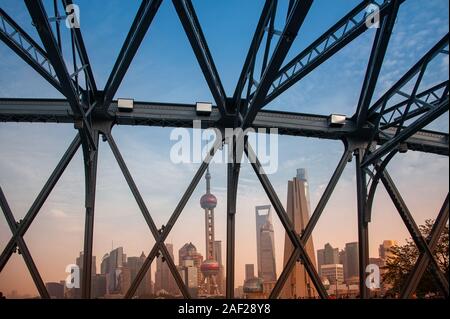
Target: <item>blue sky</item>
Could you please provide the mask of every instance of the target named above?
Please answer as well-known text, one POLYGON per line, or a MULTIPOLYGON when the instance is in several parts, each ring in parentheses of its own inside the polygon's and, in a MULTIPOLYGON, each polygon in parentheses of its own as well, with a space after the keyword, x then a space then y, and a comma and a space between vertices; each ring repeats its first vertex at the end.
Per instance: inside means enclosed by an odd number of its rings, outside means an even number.
MULTIPOLYGON (((192 103, 213 100, 171 1, 165 0, 115 97, 129 97, 143 101, 192 103)), ((72 125, 0 123, 0 183, 17 218, 22 217, 75 134, 72 125)), ((26 236, 37 263, 43 270, 44 281, 63 279, 65 265, 72 262, 82 247, 83 231, 83 204, 84 188, 81 157, 78 153, 26 236), (45 245, 52 245, 52 251, 45 249, 45 245)), ((166 222, 194 173, 197 165, 175 165, 168 161, 171 144, 169 139, 170 129, 131 127, 115 127, 113 133, 158 226, 166 222)), ((323 114, 342 113, 351 116, 355 111, 375 31, 368 31, 269 105, 269 109, 323 114)), ((130 256, 150 251, 153 241, 108 147, 102 143, 100 153, 94 251, 98 259, 113 245, 123 245, 130 256)), ((227 94, 232 95, 237 80, 262 8, 263 1, 218 1, 194 0, 194 5, 227 94)), ((377 98, 418 60, 425 52, 448 32, 448 0, 408 0, 401 8, 377 88, 377 98)), ((98 86, 104 86, 139 5, 139 1, 119 1, 80 0, 81 27, 98 86)), ((390 169, 418 221, 434 218, 448 190, 448 158, 411 152, 406 156, 400 155, 393 161, 390 169)), ((284 204, 286 200, 287 181, 295 175, 296 167, 308 168, 313 208, 320 197, 343 151, 342 142, 304 138, 280 137, 280 170, 270 177, 284 204)), ((347 242, 357 240, 354 168, 350 163, 313 235, 316 250, 328 242, 340 248, 347 242)), ((239 190, 237 225, 238 245, 237 268, 242 270, 244 263, 255 263, 254 206, 269 203, 249 166, 244 166, 239 190)), ((58 93, 6 46, 0 43, 0 97, 61 97, 58 93)), ((351 0, 316 0, 286 60, 292 58, 359 2, 351 0)), ((377 256, 377 245, 384 239, 402 240, 409 236, 382 189, 375 202, 374 220, 371 226, 371 256, 377 256)), ((202 182, 192 197, 174 230, 181 234, 168 237, 177 249, 187 241, 192 241, 204 252, 202 213, 197 202, 205 189, 202 182)), ((225 241, 225 226, 226 170, 224 165, 213 165, 213 190, 220 199, 216 215, 218 228, 216 237, 225 241)), ((0 277, 0 287, 10 287, 13 279, 20 291, 31 292, 28 277, 16 279, 24 267, 19 257, 15 256, 0 277)), ((14 0, 0 0, 0 6, 37 40, 37 36, 23 2, 14 0)), ((448 60, 440 59, 432 67, 432 76, 426 79, 426 86, 448 78, 448 60)), ((284 236, 280 223, 275 219, 279 273, 281 268, 284 236)), ((0 249, 7 243, 10 233, 5 220, 0 216, 0 249)), ((429 127, 448 132, 448 113, 429 127)), ((276 25, 282 26, 287 2, 282 0, 276 25)), ((238 273, 237 284, 241 284, 242 276, 238 273)))

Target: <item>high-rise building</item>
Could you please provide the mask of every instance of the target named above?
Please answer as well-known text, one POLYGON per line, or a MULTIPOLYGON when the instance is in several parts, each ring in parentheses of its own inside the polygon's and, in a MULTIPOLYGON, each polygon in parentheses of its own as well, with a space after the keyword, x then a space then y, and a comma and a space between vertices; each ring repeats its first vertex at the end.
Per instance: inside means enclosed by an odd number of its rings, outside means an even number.
POLYGON ((397 245, 397 242, 394 240, 384 240, 382 244, 379 247, 379 256, 385 263, 389 257, 393 257, 392 256, 391 248, 397 245))
POLYGON ((344 274, 345 280, 347 282, 357 282, 359 277, 359 257, 358 242, 353 242, 349 243, 346 243, 345 248, 344 274))
MULTIPOLYGON (((67 296, 72 299, 77 299, 81 298, 81 284, 83 276, 84 270, 84 253, 80 251, 79 257, 76 258, 76 264, 79 268, 80 272, 80 288, 74 288, 69 290, 67 296)), ((96 272, 96 257, 92 255, 91 277, 95 276, 96 272)))
POLYGON ((246 264, 245 267, 245 280, 248 280, 255 277, 255 275, 254 264, 246 264))
POLYGON ((126 256, 123 252, 123 247, 119 247, 112 250, 107 258, 105 255, 102 261, 102 271, 106 270, 107 295, 121 294, 123 289, 124 285, 121 285, 121 274, 126 263, 126 256))
POLYGON ((205 215, 205 237, 206 245, 205 243, 206 250, 205 261, 202 263, 201 268, 202 273, 205 280, 204 286, 204 290, 207 295, 219 295, 220 293, 219 289, 218 276, 220 272, 220 263, 216 260, 215 245, 215 233, 214 210, 217 205, 217 198, 212 194, 210 185, 211 175, 208 168, 205 176, 206 182, 206 194, 201 197, 200 202, 201 207, 204 209, 205 215))
POLYGON ((317 257, 318 263, 319 275, 322 275, 321 274, 320 270, 322 265, 337 264, 339 264, 339 249, 337 248, 333 248, 328 242, 324 247, 324 249, 321 249, 317 250, 317 257))
MULTIPOLYGON (((158 256, 156 261, 155 284, 155 294, 159 294, 162 290, 169 294, 174 295, 179 294, 179 290, 167 264, 162 256, 158 256)), ((173 245, 168 243, 167 242, 166 247, 171 258, 174 259, 173 252, 173 245)))
MULTIPOLYGON (((143 251, 139 257, 127 257, 127 266, 130 271, 130 276, 131 284, 136 278, 138 273, 142 267, 145 261, 146 257, 143 251)), ((149 297, 152 293, 151 280, 151 269, 150 267, 140 284, 136 292, 136 296, 141 298, 145 296, 149 297)))
POLYGON ((255 207, 256 219, 257 253, 258 277, 269 282, 278 280, 277 279, 276 271, 275 254, 274 233, 271 212, 271 206, 259 206, 255 207))
POLYGON ((107 293, 106 275, 104 274, 96 274, 93 278, 93 282, 92 297, 95 299, 104 298, 104 297, 107 293))
POLYGON ((327 278, 331 285, 342 284, 344 281, 344 268, 342 264, 327 264, 321 266, 321 271, 322 277, 327 278))
POLYGON ((193 262, 194 267, 196 267, 197 271, 197 281, 198 279, 197 287, 201 287, 203 283, 203 276, 201 272, 201 266, 203 262, 203 256, 198 252, 196 246, 191 243, 187 243, 180 249, 179 250, 179 263, 177 263, 181 266, 184 264, 185 260, 192 260, 193 262))
MULTIPOLYGON (((397 246, 397 242, 394 240, 384 240, 382 244, 379 247, 379 258, 378 263, 372 262, 380 267, 380 273, 382 277, 383 277, 387 270, 383 267, 385 266, 388 259, 393 256, 393 254, 391 250, 394 246, 397 246)), ((389 284, 388 284, 383 280, 381 283, 382 292, 383 291, 389 290, 393 286, 389 284)))
POLYGON ((182 262, 177 268, 184 283, 188 289, 189 293, 190 293, 191 297, 196 298, 198 297, 198 292, 199 288, 198 283, 198 268, 194 266, 194 261, 191 259, 186 258, 182 262))
MULTIPOLYGON (((79 257, 76 258, 76 264, 80 269, 80 276, 82 279, 83 267, 84 253, 82 252, 81 251, 79 257)), ((93 277, 97 272, 96 271, 96 256, 92 256, 92 264, 91 271, 93 277)))
POLYGON ((105 275, 110 272, 109 254, 108 253, 103 256, 101 264, 101 274, 105 274, 105 275))
POLYGON ((63 299, 64 297, 64 282, 60 283, 54 282, 49 282, 45 284, 45 285, 51 299, 63 299))
MULTIPOLYGON (((309 187, 305 169, 298 169, 296 178, 288 182, 287 209, 287 213, 297 233, 302 233, 309 221, 310 215, 310 210, 309 187)), ((310 278, 302 264, 296 263, 295 267, 289 276, 287 281, 280 296, 287 299, 296 298, 313 298, 317 296, 317 292, 314 287, 310 278)), ((285 237, 284 254, 284 265, 285 267, 294 250, 294 247, 287 233, 285 237)), ((316 266, 314 252, 314 246, 312 236, 306 241, 305 250, 314 266, 316 266)))

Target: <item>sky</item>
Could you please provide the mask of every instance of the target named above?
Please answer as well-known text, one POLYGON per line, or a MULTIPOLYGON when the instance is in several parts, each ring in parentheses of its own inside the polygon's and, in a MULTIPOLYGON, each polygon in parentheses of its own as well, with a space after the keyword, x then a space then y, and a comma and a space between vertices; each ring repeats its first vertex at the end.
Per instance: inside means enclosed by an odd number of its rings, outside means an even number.
MULTIPOLYGON (((164 0, 115 97, 130 97, 140 101, 187 103, 213 100, 171 1, 164 0)), ((0 123, 0 183, 16 219, 22 218, 75 135, 72 124, 34 124, 0 123)), ((65 279, 65 266, 74 262, 83 246, 84 216, 84 177, 81 154, 78 152, 24 237, 45 282, 65 279)), ((166 223, 198 167, 198 164, 174 164, 169 161, 171 129, 161 128, 116 126, 113 130, 114 137, 158 227, 166 223)), ((267 106, 267 109, 328 115, 332 113, 351 115, 355 112, 375 32, 369 30, 267 106)), ((98 268, 102 256, 114 247, 123 246, 128 257, 151 251, 154 241, 107 144, 101 143, 100 148, 94 234, 94 253, 97 257, 98 268)), ((219 1, 194 0, 194 5, 227 95, 232 95, 262 9, 263 0, 239 0, 219 1)), ((376 90, 374 101, 380 96, 426 52, 449 31, 448 0, 407 0, 401 7, 376 90)), ((81 15, 81 28, 98 87, 103 88, 141 1, 100 0, 79 0, 81 15)), ((436 217, 448 190, 448 157, 409 151, 406 155, 400 154, 389 164, 389 170, 418 224, 436 217)), ((312 208, 317 204, 344 150, 342 142, 283 136, 279 139, 279 170, 269 177, 285 206, 287 195, 287 182, 294 177, 298 167, 308 170, 312 208)), ((313 234, 315 249, 321 249, 327 242, 342 249, 347 242, 357 241, 355 163, 349 163, 313 234)), ((250 166, 246 164, 242 169, 239 185, 236 221, 236 286, 241 285, 244 278, 244 264, 256 262, 255 206, 270 203, 250 166)), ((0 43, 0 97, 27 97, 60 98, 60 94, 5 45, 0 43)), ((360 2, 351 0, 315 0, 287 58, 286 63, 360 2)), ((378 246, 384 239, 393 239, 402 244, 409 235, 384 189, 380 187, 375 200, 372 222, 370 226, 370 255, 376 257, 378 246)), ((193 242, 201 253, 205 252, 203 214, 198 201, 206 189, 203 179, 190 199, 167 241, 174 244, 176 252, 185 242, 193 242)), ((0 291, 8 293, 15 289, 21 294, 37 294, 21 256, 14 254, 0 276, 0 291)), ((216 213, 216 239, 223 241, 222 249, 225 257, 226 223, 226 165, 212 164, 212 192, 219 198, 216 213)), ((39 42, 23 1, 0 0, 0 6, 39 42)), ((448 78, 448 58, 439 57, 430 69, 423 88, 448 78)), ((277 271, 281 273, 283 260, 284 230, 274 213, 277 271)), ((4 248, 11 235, 5 219, 0 214, 0 249, 4 248)), ((448 132, 448 112, 426 128, 448 132)), ((282 29, 288 2, 281 0, 276 25, 282 29)), ((52 1, 44 1, 49 12, 52 1)), ((64 51, 67 57, 68 44, 66 40, 64 51)))

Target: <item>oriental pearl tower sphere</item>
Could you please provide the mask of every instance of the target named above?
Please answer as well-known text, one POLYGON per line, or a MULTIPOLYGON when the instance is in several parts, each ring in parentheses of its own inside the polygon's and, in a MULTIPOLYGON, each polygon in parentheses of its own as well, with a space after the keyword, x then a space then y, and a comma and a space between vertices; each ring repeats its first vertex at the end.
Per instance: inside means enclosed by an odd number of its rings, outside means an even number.
POLYGON ((205 279, 205 291, 207 295, 219 295, 218 287, 216 278, 220 270, 220 264, 215 260, 214 247, 215 236, 214 219, 214 209, 217 205, 217 198, 210 192, 210 185, 211 175, 208 167, 206 175, 206 194, 201 197, 200 204, 205 212, 205 227, 206 249, 205 261, 202 263, 201 268, 202 273, 205 279))

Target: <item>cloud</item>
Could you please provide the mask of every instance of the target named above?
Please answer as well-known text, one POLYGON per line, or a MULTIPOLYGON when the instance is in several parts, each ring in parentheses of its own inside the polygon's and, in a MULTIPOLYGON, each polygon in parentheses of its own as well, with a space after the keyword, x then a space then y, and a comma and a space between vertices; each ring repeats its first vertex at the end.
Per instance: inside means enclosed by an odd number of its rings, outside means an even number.
POLYGON ((63 210, 54 208, 55 209, 51 209, 48 214, 49 215, 52 217, 60 219, 65 219, 69 217, 69 215, 64 211, 63 210))

